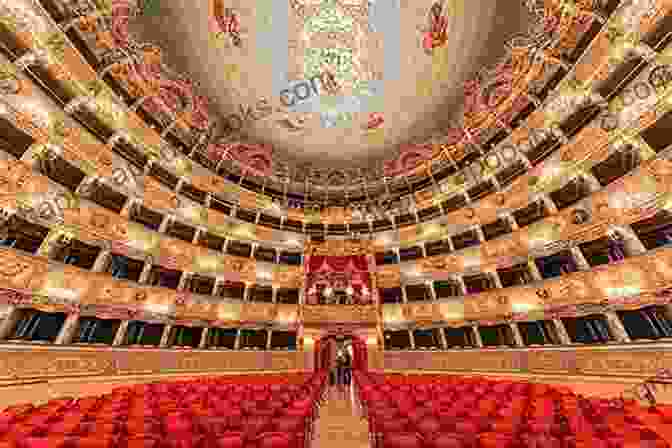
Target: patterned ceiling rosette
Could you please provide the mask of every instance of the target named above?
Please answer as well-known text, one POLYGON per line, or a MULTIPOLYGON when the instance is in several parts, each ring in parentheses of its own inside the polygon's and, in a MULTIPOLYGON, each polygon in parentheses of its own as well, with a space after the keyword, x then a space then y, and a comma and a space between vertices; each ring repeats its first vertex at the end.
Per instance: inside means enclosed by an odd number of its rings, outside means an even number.
POLYGON ((578 0, 569 2, 565 0, 536 0, 537 3, 543 2, 544 14, 544 33, 547 39, 552 35, 557 42, 557 46, 552 47, 552 52, 557 56, 562 55, 562 52, 576 47, 578 43, 578 36, 586 32, 596 18, 593 12, 597 6, 606 6, 606 0, 578 0))
MULTIPOLYGON (((535 15, 527 40, 532 43, 525 48, 515 47, 505 62, 498 64, 493 73, 488 73, 488 79, 472 80, 465 84, 464 120, 468 133, 451 129, 448 134, 449 142, 458 134, 460 139, 446 144, 451 145, 467 139, 477 143, 479 139, 478 127, 497 122, 508 124, 517 113, 529 104, 525 96, 521 94, 539 74, 540 66, 531 55, 536 49, 553 47, 553 51, 559 55, 574 47, 579 36, 595 19, 594 10, 604 5, 599 1, 597 7, 592 0, 580 0, 576 2, 567 2, 563 0, 532 0, 525 3, 535 15), (559 40, 553 40, 553 34, 560 34, 559 40)), ((160 82, 160 95, 173 112, 180 111, 191 126, 201 131, 207 129, 210 122, 206 98, 195 94, 189 82, 160 82)), ((117 48, 136 48, 140 46, 129 33, 129 20, 141 12, 136 0, 114 0, 111 5, 112 17, 112 37, 117 48)), ((405 176, 413 173, 413 169, 435 156, 435 151, 404 149, 397 158, 375 168, 390 176, 405 176)), ((215 8, 210 11, 219 29, 238 39, 240 28, 235 13, 219 0, 212 0, 215 8)), ((272 149, 268 148, 241 156, 246 166, 257 172, 266 175, 270 173, 272 149)), ((332 173, 322 180, 322 185, 343 186, 348 185, 348 177, 332 173)), ((150 65, 137 64, 133 71, 143 72, 144 83, 166 77, 155 73, 148 77, 147 69, 150 65)), ((295 180, 302 180, 302 170, 296 170, 295 180)), ((379 182, 380 176, 366 175, 373 182, 379 182)), ((159 109, 149 99, 147 107, 159 109)), ((248 147, 260 146, 252 143, 239 143, 248 147)), ((366 167, 366 174, 370 174, 372 167, 366 167)), ((445 155, 447 151, 436 151, 445 155)), ((319 179, 310 179, 317 183, 319 179)))
POLYGON ((384 162, 384 167, 385 175, 389 177, 393 177, 410 174, 412 171, 432 157, 435 149, 429 144, 419 145, 407 144, 401 146, 399 149, 399 154, 398 158, 384 162))
POLYGON ((159 83, 162 68, 161 61, 162 56, 161 51, 158 47, 147 44, 138 47, 131 61, 124 64, 119 63, 112 66, 110 73, 128 89, 129 93, 137 97, 150 96, 154 96, 159 94, 159 83))
POLYGON ((264 144, 251 144, 239 142, 228 142, 220 141, 208 145, 206 152, 209 158, 214 161, 225 160, 231 160, 237 162, 243 168, 243 172, 248 172, 256 176, 269 176, 273 175, 273 158, 272 160, 273 149, 270 145, 264 144))
POLYGON ((122 48, 127 48, 131 43, 131 36, 129 32, 129 21, 131 17, 138 13, 138 5, 136 0, 112 0, 111 5, 112 10, 111 33, 114 40, 114 46, 122 48))
MULTIPOLYGON (((137 96, 152 95, 158 95, 173 113, 182 114, 184 119, 192 126, 201 131, 208 129, 210 121, 206 98, 196 94, 190 81, 171 79, 166 70, 161 64, 161 51, 155 47, 144 43, 136 42, 129 32, 129 18, 140 13, 137 2, 133 0, 115 0, 112 5, 112 35, 116 48, 125 49, 138 56, 128 63, 128 68, 117 67, 112 71, 127 76, 131 82, 135 84, 133 93, 143 93, 137 96)), ((163 107, 155 97, 151 97, 143 104, 150 112, 159 113, 163 107)))

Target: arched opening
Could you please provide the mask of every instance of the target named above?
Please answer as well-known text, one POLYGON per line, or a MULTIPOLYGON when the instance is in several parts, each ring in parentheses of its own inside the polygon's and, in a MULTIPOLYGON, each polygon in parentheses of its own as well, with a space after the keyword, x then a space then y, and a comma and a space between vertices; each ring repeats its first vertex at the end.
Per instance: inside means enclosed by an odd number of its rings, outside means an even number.
POLYGON ((315 366, 316 370, 321 369, 329 372, 332 385, 341 384, 350 384, 353 372, 357 370, 367 370, 368 359, 366 342, 362 337, 352 334, 340 334, 326 334, 316 341, 315 346, 315 366))

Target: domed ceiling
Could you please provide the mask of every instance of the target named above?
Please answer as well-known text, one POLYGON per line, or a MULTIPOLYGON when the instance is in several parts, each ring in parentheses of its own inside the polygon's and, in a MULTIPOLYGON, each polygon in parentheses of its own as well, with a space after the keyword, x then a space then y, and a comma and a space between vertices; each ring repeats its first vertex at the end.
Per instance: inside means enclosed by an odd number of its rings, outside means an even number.
POLYGON ((400 149, 409 144, 439 143, 452 127, 460 127, 465 82, 485 68, 491 68, 507 56, 507 42, 517 36, 528 36, 540 20, 522 0, 499 1, 485 0, 237 0, 171 1, 145 0, 137 13, 130 16, 128 25, 132 40, 153 44, 161 50, 163 67, 186 76, 195 84, 197 92, 208 98, 209 115, 217 117, 215 133, 221 141, 258 143, 273 162, 269 170, 258 174, 280 174, 299 181, 308 173, 348 172, 351 179, 358 174, 371 178, 384 175, 384 162, 398 158, 400 149))

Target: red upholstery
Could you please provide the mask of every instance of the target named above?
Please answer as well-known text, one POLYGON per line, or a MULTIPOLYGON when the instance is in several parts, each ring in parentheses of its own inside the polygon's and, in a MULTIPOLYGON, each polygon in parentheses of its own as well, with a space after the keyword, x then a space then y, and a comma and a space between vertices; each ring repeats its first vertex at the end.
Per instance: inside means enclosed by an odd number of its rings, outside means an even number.
POLYGON ((215 444, 216 448, 242 448, 243 446, 244 435, 239 432, 230 432, 217 436, 215 444))
POLYGON ((386 434, 383 439, 383 448, 423 448, 423 442, 420 436, 415 433, 406 433, 395 432, 386 434))
POLYGON ((262 434, 257 444, 258 448, 292 448, 296 447, 296 440, 292 435, 284 433, 276 432, 262 434))
POLYGON ((468 378, 422 375, 383 375, 375 373, 355 372, 353 376, 359 401, 368 418, 372 441, 376 448, 405 445, 417 445, 423 448, 466 447, 520 448, 524 447, 573 448, 592 446, 611 448, 649 446, 659 448, 672 446, 672 407, 660 407, 647 411, 632 401, 595 399, 577 396, 569 388, 510 381, 496 381, 485 378, 468 378))
POLYGON ((0 413, 0 448, 301 448, 297 442, 304 443, 311 429, 310 425, 317 411, 317 403, 323 393, 326 382, 326 371, 312 374, 288 375, 252 375, 211 378, 122 387, 100 397, 88 397, 80 400, 66 399, 53 400, 39 407, 24 405, 9 408, 0 413))
POLYGON ((426 444, 428 448, 461 448, 465 446, 462 442, 461 438, 457 434, 449 433, 442 433, 431 439, 426 444))

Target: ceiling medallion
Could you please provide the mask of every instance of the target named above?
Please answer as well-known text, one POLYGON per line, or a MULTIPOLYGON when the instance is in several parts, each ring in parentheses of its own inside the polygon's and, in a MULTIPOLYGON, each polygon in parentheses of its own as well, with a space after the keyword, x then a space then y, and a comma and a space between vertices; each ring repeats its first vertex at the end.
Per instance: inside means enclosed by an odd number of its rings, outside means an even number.
MULTIPOLYGON (((303 37, 309 43, 322 39, 329 44, 316 47, 307 46, 301 50, 304 71, 322 69, 326 67, 333 68, 335 77, 348 82, 353 86, 376 77, 364 68, 367 59, 357 41, 368 36, 372 31, 368 22, 371 5, 368 0, 289 0, 292 9, 302 20, 303 37)), ((464 98, 466 103, 477 97, 478 108, 493 113, 492 106, 501 104, 512 91, 513 78, 521 78, 514 60, 513 62, 498 64, 499 74, 495 82, 478 83, 477 94, 474 98, 464 98)), ((429 53, 447 43, 448 17, 456 12, 460 0, 446 2, 435 1, 427 12, 427 24, 423 31, 423 49, 429 53)), ((217 24, 217 30, 237 47, 245 42, 240 14, 234 9, 225 7, 224 0, 211 0, 210 16, 217 24)), ((412 173, 418 174, 424 169, 422 163, 436 156, 435 151, 423 151, 424 144, 411 151, 399 150, 398 160, 392 161, 393 173, 387 173, 389 177, 406 176, 412 173)), ((207 113, 199 100, 192 104, 182 103, 179 98, 187 97, 191 100, 197 100, 190 86, 181 87, 170 94, 180 109, 192 109, 207 118, 207 113)), ((245 161, 257 171, 268 175, 275 174, 277 152, 272 163, 273 172, 269 174, 267 156, 271 151, 266 150, 245 156, 245 161)), ((127 30, 128 12, 123 12, 125 8, 115 8, 113 15, 116 42, 121 44, 128 35, 127 30)), ((372 163, 373 167, 366 167, 364 177, 375 183, 380 183, 382 163, 372 163)), ((541 23, 555 13, 553 9, 539 9, 540 2, 527 2, 541 23)), ((378 128, 383 122, 382 115, 371 115, 367 129, 378 128)), ((304 120, 283 123, 287 129, 299 131, 305 124, 304 120)), ((342 182, 342 177, 327 175, 322 180, 329 185, 330 179, 338 183, 342 182)), ((581 6, 582 14, 590 8, 581 6)), ((506 59, 510 62, 514 55, 509 54, 506 59)), ((312 181, 309 173, 304 180, 312 181)), ((158 4, 156 0, 147 3, 158 4)), ((162 71, 157 77, 165 75, 162 71)))

